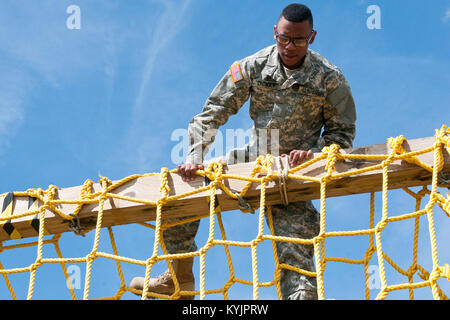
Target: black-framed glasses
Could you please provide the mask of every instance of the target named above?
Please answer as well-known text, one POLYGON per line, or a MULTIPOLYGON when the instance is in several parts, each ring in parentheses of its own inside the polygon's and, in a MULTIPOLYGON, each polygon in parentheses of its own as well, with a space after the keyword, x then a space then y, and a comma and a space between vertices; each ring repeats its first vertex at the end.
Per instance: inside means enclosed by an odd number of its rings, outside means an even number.
POLYGON ((312 31, 308 37, 306 38, 291 38, 284 35, 278 34, 277 30, 276 33, 276 40, 281 44, 286 46, 291 42, 297 47, 305 47, 311 40, 314 34, 315 30, 312 30, 312 31))

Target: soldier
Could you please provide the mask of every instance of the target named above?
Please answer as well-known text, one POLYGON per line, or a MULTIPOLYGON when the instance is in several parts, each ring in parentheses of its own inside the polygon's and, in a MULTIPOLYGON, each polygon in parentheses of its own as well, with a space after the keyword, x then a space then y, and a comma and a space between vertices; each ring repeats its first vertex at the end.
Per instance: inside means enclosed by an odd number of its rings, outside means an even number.
MULTIPOLYGON (((313 28, 313 18, 309 8, 300 4, 292 4, 284 8, 274 29, 274 37, 276 44, 263 49, 252 55, 234 63, 215 88, 206 102, 201 113, 195 116, 189 124, 190 150, 185 164, 178 166, 178 172, 186 182, 195 178, 195 171, 203 169, 204 157, 217 129, 227 121, 230 115, 237 113, 243 104, 250 98, 250 115, 254 123, 253 140, 243 149, 230 152, 225 162, 234 164, 238 158, 247 162, 262 152, 258 145, 273 146, 273 141, 266 143, 265 138, 271 138, 271 131, 276 130, 278 134, 277 148, 282 155, 287 157, 291 168, 312 157, 312 152, 320 152, 322 148, 334 143, 343 148, 351 147, 355 134, 356 111, 350 88, 341 71, 319 54, 309 49, 309 45, 313 43, 317 33, 313 28), (261 139, 260 133, 265 130, 267 134, 261 139)), ((319 215, 310 200, 272 206, 274 231, 277 236, 296 237, 310 240, 319 233, 319 215)), ((282 299, 317 299, 316 279, 282 268, 280 279, 282 299)), ((200 222, 196 221, 164 230, 163 237, 169 253, 191 252, 198 250, 194 240, 200 222)), ((313 246, 277 241, 278 262, 314 272, 313 246)), ((194 277, 192 271, 192 259, 174 259, 173 264, 181 290, 194 290, 194 277)), ((149 291, 166 294, 174 293, 174 284, 168 271, 158 277, 150 280, 149 291)), ((132 279, 131 287, 143 290, 144 277, 132 279)), ((269 147, 266 152, 274 151, 269 147)))

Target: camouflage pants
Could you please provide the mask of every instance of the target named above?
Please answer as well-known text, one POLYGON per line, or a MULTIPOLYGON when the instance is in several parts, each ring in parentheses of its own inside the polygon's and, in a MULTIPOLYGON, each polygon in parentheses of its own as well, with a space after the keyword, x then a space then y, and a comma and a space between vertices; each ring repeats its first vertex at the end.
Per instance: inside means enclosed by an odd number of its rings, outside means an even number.
MULTIPOLYGON (((281 205, 272 205, 272 211, 273 221, 275 236, 295 237, 305 239, 311 239, 319 233, 319 214, 313 205, 311 201, 291 203, 287 206, 281 205)), ((280 282, 282 297, 285 300, 310 300, 317 299, 317 286, 315 277, 308 277, 291 270, 281 269, 280 282)), ((168 253, 176 253, 196 251, 197 247, 194 239, 198 229, 200 221, 195 221, 170 228, 164 231, 163 236, 168 253)), ((280 264, 287 264, 308 271, 315 271, 314 262, 313 263, 314 251, 312 245, 303 245, 294 243, 277 241, 276 243, 278 258, 280 264)), ((266 211, 266 222, 268 223, 267 209, 266 211)))

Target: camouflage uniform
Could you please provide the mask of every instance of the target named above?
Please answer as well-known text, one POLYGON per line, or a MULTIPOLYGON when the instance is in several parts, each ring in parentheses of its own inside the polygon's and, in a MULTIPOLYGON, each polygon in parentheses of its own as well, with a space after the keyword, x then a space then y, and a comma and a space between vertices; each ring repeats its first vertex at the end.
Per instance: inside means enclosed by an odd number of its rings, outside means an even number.
MULTIPOLYGON (((238 61, 243 79, 234 82, 230 70, 226 73, 207 100, 201 113, 194 117, 188 127, 191 148, 185 163, 201 164, 209 146, 213 141, 217 129, 227 121, 230 115, 237 113, 244 103, 250 98, 250 115, 254 122, 254 134, 249 144, 240 150, 234 150, 227 155, 226 163, 235 163, 237 158, 242 161, 253 161, 259 153, 270 152, 274 155, 273 141, 269 141, 273 130, 278 130, 279 139, 276 152, 288 154, 294 149, 319 151, 325 146, 335 143, 344 148, 351 147, 355 132, 356 111, 349 85, 340 70, 314 51, 308 50, 302 66, 288 77, 279 57, 276 45, 272 45, 250 56, 238 61), (259 134, 265 130, 264 135, 259 134)), ((311 239, 319 233, 319 214, 310 201, 272 206, 275 235, 311 239)), ((316 299, 316 279, 283 269, 281 273, 281 289, 283 299, 316 299)), ((277 242, 279 261, 306 270, 314 271, 313 254, 313 246, 282 242, 277 242)), ((164 238, 168 249, 171 253, 197 250, 194 240, 199 224, 199 220, 185 225, 169 229, 164 232, 164 238)))

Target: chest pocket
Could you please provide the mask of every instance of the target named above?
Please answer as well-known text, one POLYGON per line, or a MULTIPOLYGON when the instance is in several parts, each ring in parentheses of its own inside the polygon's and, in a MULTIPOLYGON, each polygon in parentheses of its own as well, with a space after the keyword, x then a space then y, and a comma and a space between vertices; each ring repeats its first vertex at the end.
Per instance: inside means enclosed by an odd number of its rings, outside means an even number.
POLYGON ((265 127, 272 116, 274 106, 277 102, 279 94, 277 93, 280 91, 279 84, 274 81, 254 80, 252 84, 252 88, 250 108, 250 115, 251 117, 259 128, 265 127))
POLYGON ((322 123, 323 123, 322 108, 325 102, 325 98, 320 94, 309 88, 294 84, 292 87, 279 91, 279 96, 274 104, 271 119, 267 125, 273 128, 277 128, 288 133, 293 133, 310 128, 314 128, 322 123))

